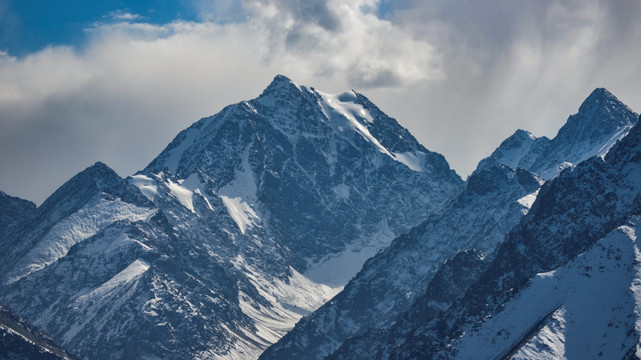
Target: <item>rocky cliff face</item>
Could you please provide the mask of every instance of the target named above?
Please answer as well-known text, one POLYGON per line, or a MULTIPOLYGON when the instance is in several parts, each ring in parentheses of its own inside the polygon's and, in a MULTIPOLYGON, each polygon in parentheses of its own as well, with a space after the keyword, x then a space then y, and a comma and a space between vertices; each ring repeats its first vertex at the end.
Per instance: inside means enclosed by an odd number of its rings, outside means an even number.
POLYGON ((538 177, 524 170, 515 170, 505 166, 497 166, 473 174, 468 181, 466 188, 439 213, 432 216, 408 233, 399 237, 387 248, 366 262, 363 268, 341 293, 314 313, 300 321, 294 330, 263 354, 262 359, 292 358, 305 355, 320 359, 332 353, 346 339, 359 335, 371 328, 384 328, 393 324, 397 316, 409 307, 424 290, 444 262, 460 251, 470 248, 476 248, 483 254, 491 253, 507 231, 527 212, 531 203, 527 196, 533 198, 540 185, 538 177))

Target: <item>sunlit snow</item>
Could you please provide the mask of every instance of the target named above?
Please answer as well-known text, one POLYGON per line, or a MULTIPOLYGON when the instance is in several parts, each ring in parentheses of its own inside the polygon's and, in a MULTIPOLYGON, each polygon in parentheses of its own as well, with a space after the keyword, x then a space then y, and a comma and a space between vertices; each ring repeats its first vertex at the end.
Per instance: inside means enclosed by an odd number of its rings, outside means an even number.
POLYGON ((317 262, 310 265, 309 269, 304 274, 304 276, 315 282, 328 285, 335 288, 340 289, 351 279, 357 274, 366 260, 375 255, 379 251, 387 247, 396 236, 389 228, 386 222, 381 222, 376 232, 366 236, 366 241, 363 239, 358 240, 342 252, 337 254, 331 254, 317 262))
POLYGON ((358 104, 356 94, 352 91, 341 94, 332 94, 316 91, 320 96, 322 100, 320 104, 327 118, 336 123, 335 126, 340 131, 344 131, 344 126, 348 126, 358 133, 366 140, 376 146, 380 152, 403 164, 412 170, 417 171, 424 171, 424 160, 425 154, 418 151, 415 153, 410 152, 400 153, 393 153, 382 145, 370 132, 366 124, 374 122, 372 116, 362 105, 358 104), (341 119, 348 119, 347 124, 341 119))
MULTIPOLYGON (((241 329, 244 336, 239 338, 246 338, 265 347, 274 343, 291 330, 301 317, 314 311, 338 293, 341 288, 334 288, 317 283, 302 275, 290 266, 291 277, 286 281, 275 278, 267 278, 247 264, 242 257, 238 256, 234 262, 236 267, 243 270, 252 284, 261 296, 269 302, 272 306, 264 306, 253 301, 251 297, 241 291, 239 295, 240 310, 255 321, 255 329, 241 329)), ((262 351, 253 344, 246 344, 240 342, 235 344, 236 348, 234 352, 243 353, 244 357, 231 353, 227 358, 231 359, 238 358, 246 359, 258 357, 262 351)))
POLYGON ((251 204, 256 202, 256 182, 248 160, 249 154, 249 146, 242 155, 242 160, 240 169, 236 169, 235 179, 223 187, 218 191, 219 195, 225 206, 229 214, 237 225, 242 233, 245 234, 246 229, 257 224, 260 219, 258 215, 252 207, 251 204))
POLYGON ((527 212, 532 206, 535 201, 539 191, 539 189, 538 188, 535 192, 528 194, 517 200, 517 202, 526 208, 524 214, 528 213, 527 212))
POLYGON ((193 201, 193 192, 177 183, 173 183, 169 178, 167 181, 167 185, 172 195, 184 206, 188 209, 194 212, 193 201))
POLYGON ((511 355, 516 359, 530 358, 530 354, 537 354, 537 358, 572 359, 596 358, 599 353, 606 354, 608 358, 620 358, 638 342, 637 334, 631 333, 630 329, 641 328, 638 318, 629 314, 639 314, 638 310, 641 306, 641 285, 641 257, 636 235, 641 229, 640 221, 637 217, 631 225, 621 226, 598 242, 590 249, 559 269, 537 275, 521 293, 505 305, 504 309, 463 336, 455 346, 459 349, 458 359, 489 359, 507 356, 496 352, 516 347, 511 355))
POLYGON ((139 188, 143 195, 153 202, 157 194, 157 185, 156 181, 144 175, 140 174, 139 175, 135 175, 129 178, 129 183, 139 188))

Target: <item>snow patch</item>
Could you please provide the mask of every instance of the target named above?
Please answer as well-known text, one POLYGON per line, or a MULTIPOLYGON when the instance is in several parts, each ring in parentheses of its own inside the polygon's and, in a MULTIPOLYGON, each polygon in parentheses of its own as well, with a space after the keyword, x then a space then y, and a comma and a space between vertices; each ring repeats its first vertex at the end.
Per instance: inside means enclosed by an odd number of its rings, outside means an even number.
MULTIPOLYGON (((65 343, 71 342, 77 335, 81 331, 89 324, 94 323, 97 316, 106 308, 112 308, 108 311, 114 311, 114 303, 118 304, 122 304, 133 294, 133 290, 137 287, 139 278, 150 268, 149 264, 142 260, 137 259, 123 270, 101 285, 90 292, 80 296, 72 303, 75 313, 82 314, 81 320, 68 329, 62 337, 65 343)), ((104 318, 99 321, 103 324, 97 326, 97 328, 105 327, 104 318)))
POLYGON ((544 360, 565 359, 565 349, 566 311, 565 307, 560 307, 551 315, 543 327, 524 345, 510 358, 517 360, 539 359, 544 360))
POLYGON ((247 274, 249 280, 261 296, 270 303, 270 307, 255 302, 246 294, 241 291, 238 298, 241 310, 246 315, 254 321, 254 328, 240 328, 244 336, 238 336, 242 340, 234 344, 237 353, 247 353, 252 350, 257 351, 256 344, 260 344, 260 348, 265 348, 274 343, 291 330, 301 317, 314 311, 338 293, 340 289, 330 287, 314 282, 290 267, 291 276, 285 280, 277 278, 269 278, 257 271, 244 260, 239 254, 234 261, 234 267, 247 274), (244 344, 242 339, 249 339, 248 343, 244 344))
POLYGON ((345 200, 349 199, 350 195, 350 187, 346 184, 343 183, 333 187, 332 190, 337 196, 345 200))
MULTIPOLYGON (((213 211, 214 210, 209 198, 206 194, 205 190, 205 184, 201 182, 200 178, 198 173, 193 173, 183 180, 179 180, 180 185, 184 188, 192 192, 201 196, 205 201, 209 209, 213 211)), ((192 197, 193 200, 193 194, 192 197)))
POLYGON ((604 157, 615 144, 621 139, 627 136, 633 125, 623 127, 618 131, 597 150, 594 155, 604 157))
POLYGON ((533 145, 537 138, 529 132, 523 131, 519 131, 514 136, 514 141, 519 141, 518 147, 513 147, 508 150, 500 149, 503 150, 497 160, 498 163, 501 163, 513 168, 519 167, 519 164, 525 157, 531 149, 533 145))
POLYGON ((218 193, 226 208, 230 216, 237 225, 244 235, 247 229, 259 224, 260 218, 251 205, 256 203, 256 190, 257 192, 256 182, 249 161, 249 145, 243 153, 241 157, 241 165, 239 169, 236 169, 234 180, 219 189, 218 193))
MULTIPOLYGON (((339 119, 347 119, 350 127, 368 141, 375 145, 382 153, 386 154, 392 158, 394 158, 392 154, 371 134, 366 126, 357 119, 359 119, 365 122, 372 122, 371 115, 360 105, 355 103, 356 97, 352 91, 353 96, 348 96, 349 93, 338 95, 325 93, 317 91, 321 98, 321 106, 326 117, 331 120, 337 120, 337 114, 339 119), (340 99, 347 100, 343 103, 340 99)), ((342 121, 337 121, 337 126, 341 125, 342 121)))
POLYGON ((425 172, 424 166, 425 162, 425 153, 418 151, 416 152, 393 153, 393 157, 399 162, 400 162, 406 166, 410 169, 417 172, 425 172))
POLYGON ((457 359, 490 359, 511 356, 515 358, 533 358, 526 355, 532 353, 541 354, 542 358, 567 359, 586 359, 597 358, 600 352, 610 358, 620 358, 638 342, 638 334, 634 330, 641 328, 640 311, 641 305, 641 257, 636 234, 641 228, 641 219, 632 219, 631 225, 621 226, 596 243, 593 247, 565 265, 553 271, 540 274, 533 278, 529 285, 505 305, 502 311, 484 320, 451 345, 459 349, 457 359), (510 354, 500 353, 513 349, 510 354))
POLYGON ((517 202, 521 205, 526 208, 526 210, 524 214, 526 214, 532 206, 535 201, 539 191, 539 189, 538 188, 535 192, 528 194, 517 200, 517 202))
POLYGON ((195 213, 193 205, 193 191, 190 190, 182 186, 178 183, 174 183, 172 180, 168 179, 166 183, 171 193, 181 204, 192 212, 195 213))
POLYGON ((242 197, 236 197, 232 198, 225 196, 221 195, 220 197, 227 210, 229 214, 232 218, 239 228, 242 234, 245 234, 247 228, 254 226, 259 218, 258 216, 247 202, 243 201, 242 197))
POLYGON ((116 288, 130 282, 139 277, 149 269, 150 265, 143 260, 137 259, 123 270, 101 285, 87 294, 81 296, 76 299, 75 304, 79 304, 88 303, 104 297, 116 288))
POLYGON ((139 175, 135 175, 129 178, 129 183, 138 188, 139 188, 143 195, 153 202, 157 194, 157 185, 156 181, 144 175, 140 174, 139 175))
POLYGON ((339 132, 343 132, 346 125, 359 134, 366 140, 374 145, 380 152, 401 163, 414 171, 420 172, 425 171, 424 166, 425 154, 419 151, 415 152, 394 153, 385 148, 369 131, 367 124, 374 121, 371 115, 358 101, 356 93, 352 91, 337 95, 316 91, 321 99, 320 104, 323 112, 328 119, 336 124, 333 124, 339 132), (347 124, 342 120, 347 119, 347 124))

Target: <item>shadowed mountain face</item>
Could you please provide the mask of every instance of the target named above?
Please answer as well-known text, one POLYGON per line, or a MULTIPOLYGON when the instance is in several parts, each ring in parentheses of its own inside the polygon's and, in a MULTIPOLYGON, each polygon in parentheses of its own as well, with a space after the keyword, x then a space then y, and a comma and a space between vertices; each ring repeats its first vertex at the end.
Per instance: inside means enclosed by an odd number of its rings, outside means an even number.
MULTIPOLYGON (((506 236, 525 216, 536 199, 544 179, 556 176, 561 169, 580 162, 594 155, 603 155, 637 123, 636 115, 605 89, 597 89, 587 98, 577 114, 570 117, 554 140, 538 139, 521 129, 509 138, 488 158, 481 161, 477 170, 468 178, 465 189, 439 212, 408 233, 394 240, 391 246, 369 260, 358 274, 337 297, 297 324, 296 328, 264 353, 260 359, 296 358, 311 353, 316 358, 321 359, 331 355, 341 359, 364 358, 388 358, 398 344, 420 326, 439 328, 445 325, 437 321, 457 299, 461 298, 489 265, 506 236), (543 178, 520 167, 541 172, 543 178), (382 342, 387 337, 388 343, 382 342)), ((428 353, 422 353, 418 358, 426 357, 428 353)))
POLYGON ((75 356, 71 355, 61 347, 52 339, 38 330, 26 321, 15 314, 7 307, 0 304, 0 358, 10 360, 78 360, 75 356))
POLYGON ((408 341, 408 347, 419 353, 446 352, 444 343, 456 338, 457 345, 450 348, 461 357, 469 357, 478 342, 492 338, 492 329, 506 329, 495 338, 499 346, 483 356, 488 358, 503 353, 522 358, 538 348, 544 351, 541 342, 546 333, 558 339, 563 338, 562 344, 545 349, 549 353, 562 352, 569 357, 594 358, 603 354, 622 359, 630 350, 634 355, 640 337, 635 327, 639 320, 634 309, 639 300, 635 285, 638 281, 638 247, 637 238, 641 199, 641 126, 636 126, 629 135, 613 148, 604 159, 594 158, 571 171, 566 171, 543 188, 529 215, 510 234, 490 267, 468 291, 464 298, 448 311, 449 326, 441 330, 434 347, 415 347, 408 341), (474 330, 460 338, 461 330, 474 324, 474 330))
POLYGON ((363 335, 348 340, 329 359, 382 359, 435 358, 485 359, 504 358, 522 359, 533 358, 634 358, 639 356, 638 312, 639 252, 638 235, 641 225, 641 125, 637 125, 603 157, 594 157, 572 169, 566 169, 557 177, 544 185, 530 211, 508 235, 491 258, 458 255, 444 265, 421 297, 388 328, 371 330, 363 335))
POLYGON ((262 350, 285 334, 301 316, 314 310, 337 293, 367 258, 441 208, 463 185, 442 156, 425 149, 407 131, 360 94, 352 92, 335 95, 300 86, 279 75, 258 98, 232 105, 182 131, 148 167, 125 180, 100 162, 73 177, 36 210, 25 205, 21 225, 12 229, 2 241, 9 244, 0 258, 1 280, 0 299, 82 358, 88 359, 163 358, 257 358, 262 350))

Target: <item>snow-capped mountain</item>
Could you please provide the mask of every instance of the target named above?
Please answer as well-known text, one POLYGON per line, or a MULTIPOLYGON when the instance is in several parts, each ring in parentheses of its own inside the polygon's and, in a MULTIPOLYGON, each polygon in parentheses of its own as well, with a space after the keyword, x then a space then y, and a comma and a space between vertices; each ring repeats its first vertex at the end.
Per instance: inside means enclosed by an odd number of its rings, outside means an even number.
MULTIPOLYGON (((297 85, 284 76, 277 76, 259 98, 227 107, 214 117, 201 120, 183 132, 141 173, 153 182, 166 181, 177 194, 201 193, 197 197, 219 196, 241 233, 252 227, 268 227, 279 243, 288 249, 291 264, 303 271, 346 251, 347 245, 351 245, 349 263, 353 263, 354 253, 361 253, 362 261, 390 242, 390 235, 405 231, 417 223, 418 213, 428 214, 442 205, 462 183, 441 155, 429 151, 417 142, 409 132, 383 113, 364 96, 352 91, 337 96, 297 85), (380 239, 370 250, 371 237, 380 239), (406 197, 411 192, 416 197, 406 197)), ((343 285, 361 266, 357 266, 343 281, 343 285)))
POLYGON ((434 278, 427 290, 390 328, 371 332, 347 342, 329 358, 336 359, 422 359, 436 358, 485 359, 505 358, 518 359, 541 358, 559 359, 570 358, 636 358, 641 357, 638 307, 641 300, 638 289, 640 269, 637 235, 641 227, 641 124, 638 124, 603 157, 594 157, 562 172, 559 176, 544 185, 530 211, 514 229, 510 231, 490 262, 472 253, 468 256, 458 255, 440 269, 445 279, 434 278))
POLYGON ((552 178, 565 168, 573 166, 593 156, 603 155, 635 125, 637 120, 637 114, 621 102, 607 90, 602 88, 596 88, 580 106, 578 113, 570 116, 565 124, 551 141, 546 137, 538 138, 525 130, 518 130, 501 144, 490 156, 479 163, 477 169, 483 169, 498 164, 504 164, 514 168, 523 168, 535 173, 547 180, 552 178))
MULTIPOLYGON (((551 169, 561 169, 564 163, 581 161, 586 154, 605 154, 613 144, 612 139, 622 138, 636 121, 634 113, 605 90, 597 89, 582 103, 578 115, 572 115, 546 149, 557 149, 563 152, 545 151, 533 144, 543 141, 550 142, 547 138, 536 139, 523 130, 503 142, 491 157, 483 160, 476 171, 468 178, 465 189, 438 214, 433 215, 409 233, 394 240, 391 246, 368 261, 360 272, 337 297, 297 324, 296 328, 264 353, 260 359, 294 358, 312 353, 314 358, 321 359, 331 354, 347 341, 344 347, 355 346, 349 338, 363 336, 374 342, 379 338, 379 332, 395 323, 398 316, 412 305, 416 298, 428 293, 434 296, 426 300, 434 309, 421 308, 422 317, 413 312, 412 317, 421 318, 447 308, 456 299, 455 294, 462 295, 475 277, 467 275, 464 282, 449 280, 453 283, 449 289, 434 278, 459 270, 452 267, 474 268, 477 275, 482 266, 473 262, 467 251, 473 249, 474 258, 481 262, 492 258, 494 248, 503 241, 506 233, 518 224, 536 198, 542 179, 526 170, 507 167, 526 165, 551 176, 551 169), (533 163, 545 164, 539 167, 529 166, 533 163), (429 290, 435 284, 439 284, 436 290, 429 290), (593 131, 589 130, 590 125, 597 128, 593 131), (455 256, 460 250, 466 252, 455 256)), ((347 351, 347 360, 353 354, 347 351)))
POLYGON ((333 297, 369 257, 440 208, 461 188, 462 182, 442 156, 425 149, 407 131, 360 94, 351 91, 337 96, 298 85, 279 75, 258 98, 228 106, 219 113, 199 121, 180 133, 148 167, 125 180, 99 162, 72 178, 5 237, 6 249, 0 257, 1 300, 81 357, 94 359, 155 358, 244 359, 257 357, 261 351, 286 333, 300 318, 333 297))
POLYGON ((26 321, 15 314, 9 308, 4 305, 0 304, 0 358, 6 360, 75 360, 79 359, 70 354, 47 335, 42 333, 26 321))

